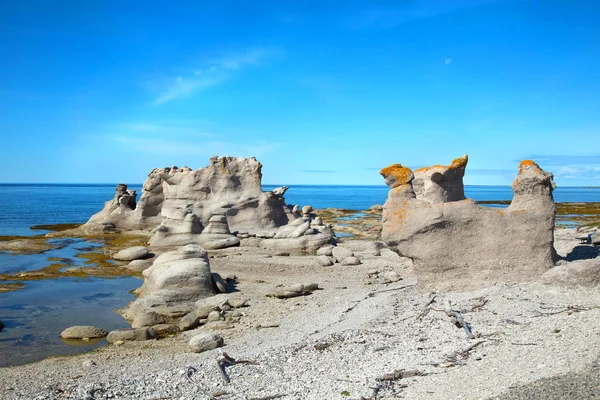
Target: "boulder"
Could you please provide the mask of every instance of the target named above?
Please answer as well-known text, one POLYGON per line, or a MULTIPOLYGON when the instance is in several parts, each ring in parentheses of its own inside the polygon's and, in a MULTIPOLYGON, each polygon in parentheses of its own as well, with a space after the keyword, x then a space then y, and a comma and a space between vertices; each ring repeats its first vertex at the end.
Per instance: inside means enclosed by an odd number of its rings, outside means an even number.
POLYGON ((140 260, 145 258, 149 256, 149 251, 147 247, 141 246, 134 246, 136 247, 127 248, 120 251, 113 255, 113 258, 117 260, 126 261, 140 260))
POLYGON ((184 331, 196 328, 199 324, 199 319, 197 315, 193 312, 190 312, 181 318, 177 326, 179 326, 178 327, 180 331, 184 331))
POLYGON ((317 250, 316 254, 319 255, 332 256, 332 252, 334 247, 333 245, 325 245, 317 250))
POLYGON ((596 233, 590 235, 589 240, 591 245, 598 246, 600 245, 600 232, 596 232, 596 233))
POLYGON ((157 335, 161 336, 165 336, 173 334, 180 332, 180 331, 177 325, 171 324, 159 324, 152 326, 152 328, 156 333, 157 335))
POLYGON ((130 270, 138 272, 142 272, 147 269, 152 265, 152 261, 148 260, 133 260, 128 264, 124 267, 130 270))
POLYGON ((316 256, 315 260, 318 265, 326 267, 328 266, 332 266, 334 264, 333 262, 328 256, 324 255, 321 255, 317 257, 316 256))
POLYGON ((226 293, 227 291, 227 285, 226 283, 218 273, 211 273, 211 277, 213 284, 216 289, 217 292, 222 293, 226 293))
POLYGON ((384 206, 382 239, 401 255, 412 259, 419 285, 422 289, 451 290, 473 289, 499 282, 516 282, 538 278, 554 264, 556 254, 553 245, 555 207, 552 192, 555 187, 552 174, 543 170, 531 160, 521 161, 518 174, 512 186, 515 194, 512 203, 507 209, 489 208, 478 205, 471 199, 465 199, 462 179, 469 158, 465 156, 455 160, 448 166, 436 166, 419 169, 414 171, 397 163, 380 171, 390 189, 387 200, 384 206))
POLYGON ((165 322, 163 317, 156 313, 157 312, 149 312, 143 313, 136 315, 132 323, 132 328, 139 328, 157 325, 158 324, 162 324, 165 322))
POLYGON ((153 339, 158 336, 156 332, 150 327, 144 327, 142 328, 128 328, 111 331, 107 336, 107 340, 109 343, 113 343, 121 341, 143 341, 153 339))
POLYGON ((223 337, 217 334, 207 333, 202 333, 192 337, 188 344, 190 350, 195 353, 199 353, 221 347, 224 345, 223 337))
POLYGON ((215 294, 212 283, 210 267, 207 252, 197 245, 186 245, 176 250, 163 253, 154 261, 152 266, 143 272, 144 281, 138 297, 122 314, 128 319, 134 319, 136 315, 152 311, 164 316, 175 317, 183 315, 195 309, 195 302, 201 299, 209 297, 215 294))
POLYGON ((388 271, 384 273, 382 278, 384 283, 393 283, 398 281, 402 279, 396 271, 388 271))
POLYGON ((343 259, 344 260, 340 263, 344 266, 353 266, 362 264, 359 258, 354 256, 350 256, 343 259))
POLYGON ((82 339, 86 338, 88 339, 97 338, 101 338, 107 336, 108 332, 96 327, 92 326, 72 326, 62 331, 60 335, 62 339, 82 339))
POLYGON ((566 263, 562 265, 558 265, 544 273, 541 277, 541 282, 550 285, 579 286, 596 287, 600 282, 600 263, 596 260, 582 260, 566 263))
POLYGON ((346 259, 346 258, 354 256, 353 252, 350 250, 346 248, 338 246, 334 246, 332 250, 332 254, 335 259, 340 263, 346 259))

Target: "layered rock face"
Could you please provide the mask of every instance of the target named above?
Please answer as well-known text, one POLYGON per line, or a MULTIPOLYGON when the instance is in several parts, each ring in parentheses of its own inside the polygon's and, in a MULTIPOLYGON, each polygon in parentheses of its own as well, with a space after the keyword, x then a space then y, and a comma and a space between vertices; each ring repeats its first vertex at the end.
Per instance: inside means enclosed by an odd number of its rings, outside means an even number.
POLYGON ((465 156, 453 161, 451 165, 428 167, 413 171, 399 164, 382 169, 381 174, 390 188, 387 201, 384 206, 382 239, 405 256, 413 259, 415 272, 423 289, 460 290, 480 287, 500 281, 515 282, 537 278, 554 265, 556 255, 553 245, 553 236, 555 208, 552 192, 555 187, 552 174, 544 171, 531 160, 521 161, 518 174, 512 185, 515 196, 508 209, 499 209, 480 206, 470 199, 465 199, 462 179, 469 159, 465 156))
POLYGON ((127 186, 119 183, 114 199, 106 203, 104 209, 95 215, 83 226, 84 230, 104 230, 115 229, 123 231, 140 230, 150 230, 160 225, 163 232, 200 234, 212 216, 225 214, 231 231, 245 231, 278 227, 286 224, 293 215, 283 198, 286 187, 279 188, 272 192, 263 192, 261 186, 261 164, 254 158, 212 157, 207 167, 195 170, 174 167, 153 170, 145 181, 141 198, 137 204, 135 191, 127 191, 127 186))

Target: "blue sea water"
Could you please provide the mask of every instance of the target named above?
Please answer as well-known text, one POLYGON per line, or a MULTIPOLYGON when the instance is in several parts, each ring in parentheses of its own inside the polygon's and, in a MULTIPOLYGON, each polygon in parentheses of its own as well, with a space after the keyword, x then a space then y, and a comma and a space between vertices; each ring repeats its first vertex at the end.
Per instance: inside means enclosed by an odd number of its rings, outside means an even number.
MULTIPOLYGON (((71 223, 83 223, 93 214, 102 209, 104 203, 114 197, 115 184, 0 184, 0 235, 28 235, 42 233, 38 231, 30 231, 29 226, 44 224, 71 223)), ((357 210, 364 210, 375 204, 383 204, 386 200, 389 188, 385 186, 330 186, 308 185, 291 185, 285 196, 287 204, 310 205, 314 208, 328 208, 332 207, 357 210)), ((600 187, 558 187, 554 192, 554 197, 557 202, 600 202, 600 187)), ((510 200, 513 194, 510 186, 465 186, 465 195, 477 201, 492 200, 510 200)), ((128 186, 141 195, 141 183, 128 186)), ((280 185, 264 185, 263 190, 271 190, 280 185)))
MULTIPOLYGON (((112 311, 124 306, 135 297, 129 292, 141 285, 140 279, 129 277, 84 280, 65 277, 51 280, 27 281, 24 288, 10 292, 0 293, 0 319, 6 326, 0 333, 0 367, 36 361, 50 355, 83 352, 105 344, 105 342, 76 347, 63 343, 59 338, 60 331, 71 325, 96 325, 108 330, 130 326, 120 316, 112 311)), ((71 223, 84 223, 93 214, 102 209, 104 203, 114 196, 115 184, 89 185, 65 184, 0 184, 0 236, 27 236, 41 234, 46 232, 30 229, 32 225, 71 223)), ((375 204, 383 204, 387 198, 388 186, 333 186, 291 185, 285 196, 287 204, 310 205, 314 208, 339 208, 357 210, 364 210, 375 204)), ((53 259, 59 258, 70 267, 86 267, 84 260, 76 256, 84 249, 98 245, 81 239, 55 239, 61 243, 61 248, 41 254, 27 255, 14 255, 0 252, 0 273, 17 273, 41 269, 51 264, 53 259)), ((600 188, 558 187, 554 193, 556 202, 600 202, 600 188)), ((478 201, 508 200, 512 199, 512 189, 508 186, 465 186, 466 195, 478 201)), ((141 195, 141 184, 129 186, 141 195)), ((271 190, 280 185, 264 185, 264 190, 271 190)))

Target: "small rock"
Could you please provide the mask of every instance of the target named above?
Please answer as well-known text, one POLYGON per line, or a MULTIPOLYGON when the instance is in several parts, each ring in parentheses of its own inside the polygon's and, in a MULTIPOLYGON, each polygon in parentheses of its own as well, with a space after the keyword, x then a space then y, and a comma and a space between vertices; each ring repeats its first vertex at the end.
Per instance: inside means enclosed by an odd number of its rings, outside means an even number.
POLYGON ((354 256, 351 256, 346 258, 342 261, 342 265, 345 266, 349 266, 360 265, 361 263, 361 262, 359 258, 354 256))
POLYGON ((302 212, 303 216, 308 216, 313 210, 312 206, 308 205, 306 205, 302 207, 302 212))
POLYGON ((1 320, 0 321, 0 333, 2 331, 5 325, 3 324, 1 320))
POLYGON ((219 335, 206 333, 201 333, 191 338, 188 344, 191 351, 197 353, 198 353, 214 349, 223 346, 224 342, 223 338, 219 335))
POLYGON ((319 285, 316 283, 312 283, 304 285, 304 292, 312 292, 318 290, 319 290, 319 285))
POLYGON ((107 337, 107 342, 117 344, 116 342, 121 341, 142 341, 156 338, 157 336, 156 332, 150 327, 145 327, 141 328, 128 328, 116 330, 110 332, 107 337))
POLYGON ((340 263, 346 259, 346 258, 354 256, 353 252, 350 250, 346 248, 338 246, 334 246, 332 250, 332 254, 335 259, 340 263))
POLYGON ((391 283, 396 282, 402 279, 398 274, 396 271, 389 271, 383 274, 383 281, 386 283, 391 283))
POLYGON ((330 245, 326 245, 318 249, 316 254, 319 255, 331 256, 333 255, 332 253, 334 246, 330 245))
POLYGON ((231 273, 224 275, 221 277, 227 282, 231 281, 235 281, 237 280, 237 276, 235 274, 231 273))
POLYGON ((132 328, 138 328, 147 327, 165 323, 164 318, 155 312, 145 312, 147 313, 140 314, 135 317, 132 323, 132 328))
POLYGON ((225 282, 222 278, 218 273, 213 272, 212 274, 211 272, 211 277, 213 284, 219 293, 227 293, 227 286, 225 282))
POLYGON ((246 307, 249 300, 248 299, 238 298, 230 298, 228 301, 231 307, 235 308, 239 308, 246 307))
POLYGON ((328 256, 324 255, 319 255, 315 260, 317 264, 324 267, 331 266, 334 264, 328 256))
POLYGON ((272 255, 276 256, 285 257, 290 256, 290 253, 288 252, 277 252, 272 255))
POLYGON ((297 292, 301 293, 304 292, 305 288, 303 284, 293 284, 295 285, 288 286, 283 289, 297 292))
POLYGON ((173 324, 160 324, 152 326, 152 329, 160 336, 166 336, 170 334, 174 334, 180 332, 180 330, 178 326, 173 324))
POLYGON ((201 319, 206 319, 211 312, 216 311, 220 311, 220 307, 219 307, 215 305, 204 305, 199 307, 195 310, 195 314, 201 319))
POLYGON ((208 322, 219 321, 222 319, 219 311, 212 311, 208 314, 207 318, 208 322))
POLYGON ((91 367, 96 365, 96 364, 93 360, 89 359, 91 360, 85 360, 82 364, 83 367, 86 368, 91 368, 91 367))
POLYGON ((127 261, 131 261, 145 258, 149 255, 149 251, 147 247, 141 246, 134 246, 136 247, 127 248, 120 251, 112 257, 117 260, 127 261))
POLYGON ((72 326, 62 331, 60 335, 62 339, 70 339, 99 338, 107 336, 108 332, 96 327, 92 326, 72 326))
POLYGON ((181 318, 178 324, 178 326, 179 330, 184 331, 196 328, 199 324, 199 318, 194 312, 190 312, 181 318))

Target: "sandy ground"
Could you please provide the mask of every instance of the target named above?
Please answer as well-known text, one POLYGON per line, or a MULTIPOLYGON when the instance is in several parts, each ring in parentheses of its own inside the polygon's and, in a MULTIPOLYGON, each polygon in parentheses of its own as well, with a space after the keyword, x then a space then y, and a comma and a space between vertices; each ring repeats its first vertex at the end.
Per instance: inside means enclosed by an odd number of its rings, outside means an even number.
MULTIPOLYGON (((220 296, 240 296, 250 299, 242 318, 232 329, 215 330, 225 338, 224 352, 235 359, 253 361, 226 368, 232 383, 224 383, 217 367, 218 349, 199 354, 188 352, 187 342, 193 334, 212 330, 206 326, 165 339, 112 345, 94 352, 71 357, 58 357, 27 365, 0 369, 0 399, 9 399, 345 399, 375 398, 380 399, 503 399, 562 398, 579 399, 600 397, 599 368, 597 364, 600 357, 600 292, 598 288, 551 286, 533 282, 511 285, 500 283, 475 291, 459 293, 419 292, 409 263, 392 257, 375 256, 370 241, 353 241, 342 245, 351 247, 364 264, 357 266, 318 267, 314 256, 272 256, 262 249, 246 248, 221 250, 211 260, 211 269, 224 275, 232 273, 238 277, 234 293, 220 296), (279 286, 294 283, 318 283, 322 289, 307 296, 281 300, 264 296, 279 286), (475 337, 470 340, 463 329, 455 327, 442 309, 447 299, 470 325, 475 337), (374 270, 381 274, 394 269, 404 279, 393 283, 381 283, 374 270)), ((557 237, 557 249, 564 257, 580 244, 574 232, 563 230, 557 237)))

